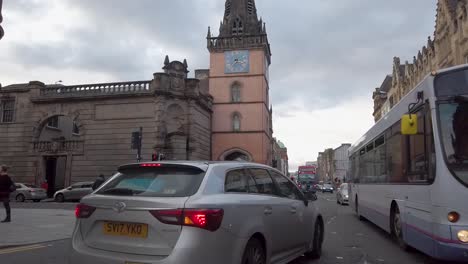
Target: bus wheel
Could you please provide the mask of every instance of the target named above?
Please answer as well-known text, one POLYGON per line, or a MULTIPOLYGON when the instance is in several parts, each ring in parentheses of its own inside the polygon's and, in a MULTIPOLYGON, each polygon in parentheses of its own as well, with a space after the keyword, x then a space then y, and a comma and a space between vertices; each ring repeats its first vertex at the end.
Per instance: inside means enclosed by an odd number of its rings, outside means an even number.
POLYGON ((359 220, 362 221, 366 219, 364 217, 360 215, 359 205, 357 196, 356 195, 355 202, 355 211, 359 220))
POLYGON ((408 250, 408 246, 404 240, 403 237, 403 232, 401 216, 399 209, 397 205, 392 206, 391 219, 391 229, 392 235, 395 240, 398 244, 403 250, 408 250))

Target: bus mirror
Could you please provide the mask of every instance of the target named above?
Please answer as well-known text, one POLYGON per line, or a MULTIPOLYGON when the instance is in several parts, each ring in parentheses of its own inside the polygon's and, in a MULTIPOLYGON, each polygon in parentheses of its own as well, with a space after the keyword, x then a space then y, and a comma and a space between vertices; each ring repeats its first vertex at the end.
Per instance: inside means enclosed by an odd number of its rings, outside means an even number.
POLYGON ((404 135, 416 135, 418 132, 417 115, 413 114, 411 115, 407 114, 409 115, 403 115, 401 121, 401 134, 404 135))

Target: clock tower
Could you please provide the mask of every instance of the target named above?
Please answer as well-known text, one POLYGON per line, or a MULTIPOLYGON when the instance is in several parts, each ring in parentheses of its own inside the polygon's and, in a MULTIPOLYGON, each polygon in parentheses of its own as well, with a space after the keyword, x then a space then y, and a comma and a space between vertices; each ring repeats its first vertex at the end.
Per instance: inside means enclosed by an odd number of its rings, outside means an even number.
POLYGON ((269 82, 268 71, 271 60, 271 53, 265 26, 261 19, 258 19, 256 6, 254 0, 226 0, 224 17, 220 25, 218 36, 213 36, 210 29, 208 29, 207 46, 210 53, 209 90, 214 99, 212 125, 212 160, 246 160, 271 165, 272 141, 272 111, 269 105, 269 82))

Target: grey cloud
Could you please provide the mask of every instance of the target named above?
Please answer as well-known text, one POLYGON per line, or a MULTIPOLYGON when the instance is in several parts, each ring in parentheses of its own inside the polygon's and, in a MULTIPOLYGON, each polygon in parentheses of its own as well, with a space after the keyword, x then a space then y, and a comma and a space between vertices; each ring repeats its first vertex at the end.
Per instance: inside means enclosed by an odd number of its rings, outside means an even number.
MULTIPOLYGON (((309 108, 320 108, 329 107, 355 96, 371 93, 373 88, 379 85, 392 66, 392 57, 396 55, 406 59, 411 58, 424 44, 434 25, 435 0, 391 0, 361 0, 315 1, 306 0, 284 1, 257 0, 257 7, 267 26, 273 54, 273 63, 270 74, 272 103, 278 106, 286 105, 297 99, 309 108)), ((86 15, 82 21, 93 24, 92 28, 67 32, 67 42, 57 44, 17 43, 15 56, 18 62, 33 67, 69 68, 99 71, 113 75, 117 79, 148 79, 148 73, 160 70, 164 55, 152 50, 151 46, 160 46, 174 59, 187 58, 192 71, 197 68, 208 68, 209 60, 205 39, 207 26, 212 26, 212 32, 216 32, 223 13, 224 0, 178 0, 164 1, 142 0, 138 1, 92 0, 65 0, 70 9, 81 9, 86 15), (168 52, 176 52, 177 56, 168 52)), ((25 6, 28 1, 22 0, 14 4, 25 6)), ((38 7, 34 7, 26 10, 37 11, 38 7)), ((35 1, 36 5, 43 2, 35 1)))

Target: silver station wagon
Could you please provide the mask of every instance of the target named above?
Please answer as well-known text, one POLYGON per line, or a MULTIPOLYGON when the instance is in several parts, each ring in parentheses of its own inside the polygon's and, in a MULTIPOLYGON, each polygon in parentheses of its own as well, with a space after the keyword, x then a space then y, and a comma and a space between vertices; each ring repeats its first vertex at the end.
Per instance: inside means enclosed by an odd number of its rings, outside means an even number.
POLYGON ((324 233, 324 222, 315 202, 317 198, 314 193, 304 195, 293 182, 278 171, 267 166, 252 163, 236 162, 162 162, 124 165, 119 168, 118 173, 93 193, 83 198, 75 211, 77 219, 72 241, 73 248, 70 258, 70 263, 92 263, 96 264, 113 263, 165 264, 174 263, 226 263, 244 264, 287 263, 303 255, 313 258, 320 258, 324 233))

